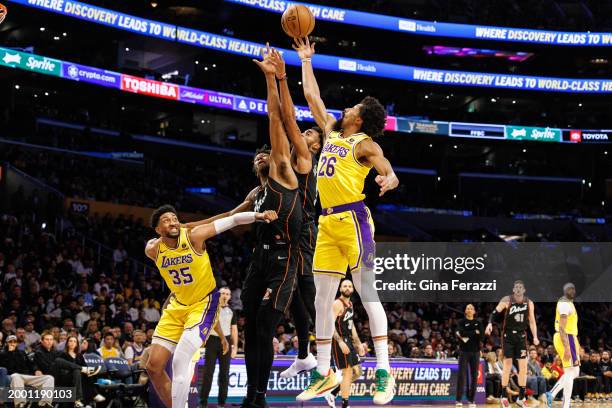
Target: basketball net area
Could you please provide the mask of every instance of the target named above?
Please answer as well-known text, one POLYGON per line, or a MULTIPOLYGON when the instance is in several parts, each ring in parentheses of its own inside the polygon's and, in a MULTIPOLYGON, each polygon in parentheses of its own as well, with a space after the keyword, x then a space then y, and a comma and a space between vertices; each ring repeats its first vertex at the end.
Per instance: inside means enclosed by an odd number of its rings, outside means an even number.
POLYGON ((7 7, 1 3, 0 4, 0 24, 3 22, 6 16, 8 11, 7 12, 7 7))

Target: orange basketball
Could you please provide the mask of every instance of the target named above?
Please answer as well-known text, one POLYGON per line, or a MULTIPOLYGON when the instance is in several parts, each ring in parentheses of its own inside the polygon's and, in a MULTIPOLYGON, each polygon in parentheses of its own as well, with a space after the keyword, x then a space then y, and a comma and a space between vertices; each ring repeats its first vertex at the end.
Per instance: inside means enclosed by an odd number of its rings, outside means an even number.
POLYGON ((281 24, 284 31, 287 35, 293 38, 303 38, 308 36, 313 30, 315 26, 315 18, 309 8, 300 4, 293 4, 286 9, 281 18, 281 24))
POLYGON ((0 3, 0 23, 2 23, 6 16, 8 11, 7 10, 6 6, 0 3))

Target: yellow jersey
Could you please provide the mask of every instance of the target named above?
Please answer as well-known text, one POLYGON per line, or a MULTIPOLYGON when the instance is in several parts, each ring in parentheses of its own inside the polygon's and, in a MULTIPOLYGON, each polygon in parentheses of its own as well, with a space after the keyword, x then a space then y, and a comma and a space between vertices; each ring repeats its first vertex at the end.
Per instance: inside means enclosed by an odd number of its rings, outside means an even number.
POLYGON ((559 332, 559 323, 561 315, 567 315, 567 321, 565 329, 565 333, 577 336, 578 334, 578 317, 576 309, 573 302, 562 296, 557 303, 555 321, 555 328, 556 332, 559 332))
POLYGON ((317 168, 317 187, 319 194, 322 208, 327 208, 359 201, 361 201, 366 197, 363 193, 365 179, 371 168, 359 162, 355 154, 355 148, 361 141, 371 138, 362 132, 342 138, 341 132, 333 131, 328 135, 320 156, 317 168))
POLYGON ((205 251, 201 253, 195 250, 189 239, 189 234, 187 228, 181 228, 176 248, 170 248, 161 241, 159 245, 156 263, 161 275, 178 302, 184 305, 191 305, 200 301, 210 293, 216 287, 216 283, 213 273, 208 253, 205 251))

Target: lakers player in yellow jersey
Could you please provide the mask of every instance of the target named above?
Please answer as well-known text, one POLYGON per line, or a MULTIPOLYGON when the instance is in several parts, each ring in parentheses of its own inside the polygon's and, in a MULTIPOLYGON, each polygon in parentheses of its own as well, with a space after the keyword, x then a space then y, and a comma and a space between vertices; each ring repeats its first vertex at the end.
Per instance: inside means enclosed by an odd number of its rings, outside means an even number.
POLYGON ((311 62, 314 55, 314 45, 307 39, 295 39, 294 47, 302 62, 302 78, 305 96, 317 124, 324 132, 323 146, 317 168, 317 187, 322 209, 313 262, 316 292, 315 302, 316 314, 317 370, 312 370, 310 386, 296 398, 303 401, 317 397, 336 387, 337 381, 330 367, 331 341, 334 329, 333 304, 340 280, 345 276, 347 269, 351 272, 355 289, 359 293, 368 314, 377 359, 376 374, 376 389, 373 396, 373 403, 380 405, 390 402, 393 398, 395 381, 390 372, 387 341, 387 320, 385 312, 373 287, 373 264, 375 255, 374 226, 370 212, 363 202, 365 196, 363 192, 365 178, 373 167, 377 172, 376 181, 380 187, 380 196, 397 187, 399 182, 389 162, 385 157, 381 148, 372 138, 382 135, 385 126, 386 114, 384 107, 374 97, 366 97, 358 104, 343 111, 341 119, 337 120, 327 112, 315 78, 311 62))
POLYGON ((580 357, 579 355, 580 345, 578 341, 578 315, 573 301, 576 295, 576 290, 573 283, 566 283, 563 288, 564 296, 559 299, 557 303, 555 319, 555 333, 553 339, 553 343, 556 351, 562 360, 564 373, 560 380, 556 383, 552 390, 546 393, 548 407, 552 408, 552 404, 554 399, 559 392, 563 389, 563 408, 570 408, 574 379, 579 376, 580 357))
MULTIPOLYGON (((155 210, 151 218, 151 225, 160 237, 148 241, 145 250, 146 255, 154 261, 161 275, 171 291, 171 295, 154 332, 150 356, 146 368, 153 384, 161 400, 167 407, 184 408, 187 401, 192 374, 189 368, 192 357, 206 341, 211 330, 221 331, 217 326, 219 297, 209 257, 205 245, 206 240, 237 225, 253 223, 258 220, 269 222, 273 221, 278 217, 274 211, 267 211, 263 213, 246 212, 215 220, 208 223, 199 222, 182 226, 178 220, 178 214, 172 206, 165 205, 155 210), (164 370, 171 353, 175 353, 172 361, 173 377, 172 384, 164 370)), ((224 352, 227 352, 227 342, 224 343, 224 352)))

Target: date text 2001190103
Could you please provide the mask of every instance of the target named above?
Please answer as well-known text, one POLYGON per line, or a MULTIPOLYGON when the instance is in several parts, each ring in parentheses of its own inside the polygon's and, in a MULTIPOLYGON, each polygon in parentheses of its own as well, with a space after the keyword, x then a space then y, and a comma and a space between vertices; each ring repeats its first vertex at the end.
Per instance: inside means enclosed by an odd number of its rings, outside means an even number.
POLYGON ((43 400, 51 400, 54 402, 73 402, 76 400, 75 395, 75 388, 73 387, 36 388, 31 387, 19 388, 0 387, 0 403, 9 402, 13 402, 17 400, 25 400, 29 402, 37 402, 43 400))

